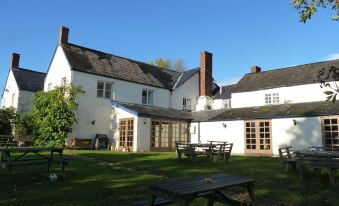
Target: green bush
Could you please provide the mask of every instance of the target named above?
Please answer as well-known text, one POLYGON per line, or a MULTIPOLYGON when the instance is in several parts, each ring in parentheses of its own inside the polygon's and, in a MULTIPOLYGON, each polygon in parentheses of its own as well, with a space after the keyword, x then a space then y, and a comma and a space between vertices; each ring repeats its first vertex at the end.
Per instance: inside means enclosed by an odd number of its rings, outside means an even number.
POLYGON ((34 144, 40 146, 62 146, 65 144, 65 140, 70 132, 72 132, 72 127, 76 122, 76 116, 74 112, 77 109, 78 105, 75 98, 77 94, 81 91, 79 87, 70 85, 66 85, 64 86, 56 87, 52 90, 46 92, 42 91, 35 94, 35 98, 32 111, 33 129, 33 136, 34 144))

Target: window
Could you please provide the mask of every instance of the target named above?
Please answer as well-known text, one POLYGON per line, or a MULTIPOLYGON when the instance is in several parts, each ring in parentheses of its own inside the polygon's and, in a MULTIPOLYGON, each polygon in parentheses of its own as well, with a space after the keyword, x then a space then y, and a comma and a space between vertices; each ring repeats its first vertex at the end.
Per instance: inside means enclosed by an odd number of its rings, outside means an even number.
POLYGON ((12 99, 11 106, 15 107, 14 106, 15 96, 15 93, 12 94, 12 99))
POLYGON ((52 89, 52 83, 48 83, 47 91, 53 90, 52 89))
POLYGON ((62 77, 64 78, 61 78, 61 86, 65 86, 66 84, 66 77, 62 77))
POLYGON ((323 141, 323 146, 324 146, 326 150, 333 151, 339 151, 339 121, 338 117, 324 117, 323 119, 322 117, 322 121, 323 141))
POLYGON ((225 110, 226 109, 232 108, 231 107, 231 100, 223 100, 225 110))
POLYGON ((154 91, 150 90, 143 89, 142 92, 142 104, 153 105, 153 92, 154 91))
POLYGON ((183 109, 191 109, 191 100, 187 98, 183 98, 183 109))
POLYGON ((265 104, 279 104, 279 93, 267 93, 269 94, 265 94, 265 104))
POLYGON ((109 100, 112 96, 112 83, 107 82, 103 82, 99 81, 98 83, 97 81, 97 97, 108 98, 109 100))
POLYGON ((186 142, 184 143, 190 142, 189 139, 189 129, 187 129, 191 126, 186 122, 169 121, 165 120, 154 120, 153 118, 151 128, 151 150, 154 151, 171 151, 175 150, 175 142, 186 142))
POLYGON ((273 93, 273 104, 278 104, 279 102, 279 93, 273 93))

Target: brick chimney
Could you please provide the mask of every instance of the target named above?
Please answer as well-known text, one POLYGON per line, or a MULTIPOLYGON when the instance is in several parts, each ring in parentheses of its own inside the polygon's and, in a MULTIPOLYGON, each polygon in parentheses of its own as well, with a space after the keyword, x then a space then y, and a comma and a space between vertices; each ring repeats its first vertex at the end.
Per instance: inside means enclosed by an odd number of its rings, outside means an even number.
POLYGON ((200 86, 199 91, 199 96, 207 96, 211 97, 212 95, 212 53, 210 53, 206 51, 202 51, 200 54, 200 64, 199 83, 200 86))
POLYGON ((12 53, 11 57, 10 68, 19 68, 20 54, 14 53, 12 53))
POLYGON ((257 66, 252 66, 251 69, 252 74, 253 73, 257 73, 261 72, 261 68, 257 66))
POLYGON ((65 43, 69 42, 68 41, 69 28, 65 27, 62 26, 59 31, 59 37, 58 44, 65 43))

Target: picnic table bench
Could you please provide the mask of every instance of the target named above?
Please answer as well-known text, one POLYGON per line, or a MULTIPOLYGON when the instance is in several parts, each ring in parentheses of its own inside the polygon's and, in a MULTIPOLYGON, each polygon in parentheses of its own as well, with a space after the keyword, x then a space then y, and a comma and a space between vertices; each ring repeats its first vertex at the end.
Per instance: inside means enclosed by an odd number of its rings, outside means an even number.
POLYGON ((298 159, 296 157, 293 149, 292 146, 287 146, 289 147, 283 147, 278 149, 280 158, 283 164, 283 171, 286 172, 291 168, 296 169, 296 167, 298 159))
POLYGON ((32 165, 37 164, 47 164, 47 171, 50 171, 51 164, 59 164, 62 172, 63 178, 65 175, 64 170, 65 172, 65 166, 69 161, 63 157, 63 152, 64 148, 60 147, 34 147, 32 148, 12 148, 0 149, 1 159, 0 163, 2 168, 6 170, 11 174, 13 167, 22 166, 32 165), (58 153, 57 157, 54 157, 54 153, 58 153), (48 152, 48 154, 41 154, 44 152, 48 152), (16 153, 18 155, 12 155, 16 153), (29 156, 27 154, 33 154, 29 156))
POLYGON ((0 147, 7 147, 5 148, 12 147, 12 148, 17 145, 13 142, 13 136, 9 135, 0 135, 0 147))
POLYGON ((304 168, 321 169, 325 169, 328 171, 329 175, 330 183, 333 184, 335 183, 335 179, 337 170, 339 170, 339 152, 323 151, 317 151, 319 152, 311 151, 306 151, 304 152, 300 152, 299 165, 300 163, 300 179, 303 179, 304 174, 304 168))
POLYGON ((197 157, 200 156, 206 156, 207 158, 211 158, 214 160, 212 161, 222 160, 229 161, 230 155, 233 147, 233 143, 226 143, 226 142, 218 144, 207 143, 207 144, 186 143, 176 142, 176 151, 178 159, 181 160, 182 154, 183 154, 194 161, 196 161, 197 157))
POLYGON ((148 201, 144 201, 136 202, 132 205, 138 206, 151 205, 165 205, 173 203, 184 205, 188 205, 195 199, 201 197, 208 199, 208 204, 209 206, 214 204, 214 202, 219 202, 231 205, 243 205, 242 202, 232 199, 225 195, 223 192, 230 188, 235 187, 242 187, 246 189, 249 195, 251 200, 251 204, 246 205, 254 205, 256 201, 255 197, 254 188, 255 180, 242 177, 229 176, 224 174, 213 174, 211 175, 194 177, 185 179, 174 179, 156 183, 150 185, 151 199, 148 201))

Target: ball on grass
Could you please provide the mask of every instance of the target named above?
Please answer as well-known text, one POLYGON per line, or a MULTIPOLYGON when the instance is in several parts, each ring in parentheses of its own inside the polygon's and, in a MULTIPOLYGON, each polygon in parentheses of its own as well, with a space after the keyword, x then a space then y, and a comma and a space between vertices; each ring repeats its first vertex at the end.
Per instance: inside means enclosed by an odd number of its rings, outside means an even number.
POLYGON ((53 173, 49 175, 48 179, 53 182, 57 180, 58 178, 57 174, 53 173))

